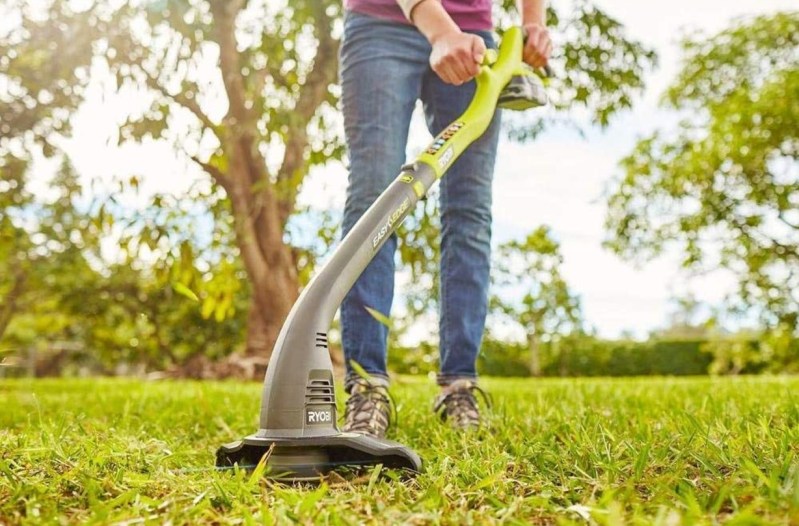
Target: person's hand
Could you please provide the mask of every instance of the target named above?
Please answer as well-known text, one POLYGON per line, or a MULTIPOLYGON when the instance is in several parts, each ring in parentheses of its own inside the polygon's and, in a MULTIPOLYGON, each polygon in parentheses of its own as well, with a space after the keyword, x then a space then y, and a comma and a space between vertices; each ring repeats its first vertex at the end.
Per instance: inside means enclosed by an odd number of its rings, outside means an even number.
POLYGON ((459 31, 452 31, 441 35, 432 41, 432 52, 430 58, 430 64, 434 72, 446 83, 460 85, 474 78, 479 72, 486 49, 484 41, 479 36, 459 31))
POLYGON ((533 67, 541 68, 547 65, 550 56, 552 51, 552 42, 547 28, 543 25, 537 23, 523 24, 527 34, 527 40, 523 52, 523 61, 533 67))

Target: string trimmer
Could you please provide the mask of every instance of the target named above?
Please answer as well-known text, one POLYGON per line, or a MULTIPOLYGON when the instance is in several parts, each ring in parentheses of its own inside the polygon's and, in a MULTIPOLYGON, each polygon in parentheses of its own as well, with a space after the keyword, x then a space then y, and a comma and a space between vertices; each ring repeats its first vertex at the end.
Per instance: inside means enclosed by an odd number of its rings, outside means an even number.
POLYGON ((259 430, 254 434, 219 448, 215 457, 217 467, 233 466, 252 467, 267 455, 268 476, 285 480, 313 480, 338 467, 376 465, 419 472, 422 465, 420 457, 410 448, 394 441, 340 431, 337 426, 337 414, 332 365, 328 349, 328 331, 334 315, 345 295, 381 247, 418 202, 455 161, 489 126, 497 106, 519 110, 545 105, 548 100, 541 81, 534 71, 522 62, 523 30, 515 26, 506 32, 498 51, 489 50, 476 80, 476 93, 463 115, 445 129, 415 161, 402 167, 400 174, 365 213, 339 245, 327 263, 305 288, 289 314, 276 342, 264 381, 259 430))

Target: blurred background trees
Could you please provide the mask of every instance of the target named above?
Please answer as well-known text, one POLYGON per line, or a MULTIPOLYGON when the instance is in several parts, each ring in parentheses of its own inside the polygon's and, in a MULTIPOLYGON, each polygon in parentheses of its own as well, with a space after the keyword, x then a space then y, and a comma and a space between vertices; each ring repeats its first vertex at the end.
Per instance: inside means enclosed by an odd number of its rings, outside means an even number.
POLYGON ((640 141, 631 154, 622 160, 622 176, 616 181, 610 197, 607 224, 611 237, 608 246, 627 258, 652 259, 667 247, 677 245, 683 254, 683 267, 699 272, 722 268, 733 272, 738 282, 738 295, 729 298, 728 307, 744 316, 756 310, 761 322, 770 327, 794 332, 799 326, 799 93, 799 13, 784 13, 740 22, 712 37, 696 36, 684 41, 684 65, 680 76, 667 92, 663 102, 682 116, 676 129, 662 130, 640 141))
POLYGON ((556 354, 560 354, 566 350, 557 348, 563 336, 581 334, 583 326, 579 300, 569 288, 560 271, 563 260, 558 243, 554 240, 546 227, 540 227, 520 241, 509 241, 500 245, 495 255, 493 289, 490 305, 492 314, 518 326, 523 330, 529 353, 529 371, 532 376, 540 376, 542 372, 542 343, 549 342, 548 348, 556 354))
MULTIPOLYGON (((338 213, 297 206, 303 183, 312 168, 346 159, 337 112, 336 64, 342 12, 339 0, 282 2, 233 0, 7 1, 0 8, 0 187, 0 357, 39 348, 40 373, 62 371, 71 359, 99 373, 134 368, 200 377, 229 376, 260 378, 281 323, 298 293, 338 237, 338 213), (85 184, 62 151, 74 117, 99 78, 111 92, 133 94, 137 100, 113 137, 121 143, 163 142, 204 177, 184 195, 146 195, 146 206, 133 206, 122 196, 138 194, 142 181, 138 177, 115 178, 113 183, 85 184), (61 166, 43 186, 39 172, 47 164, 61 166)), ((783 368, 796 361, 797 173, 797 16, 786 14, 741 23, 715 36, 687 41, 685 70, 667 95, 667 103, 686 117, 677 130, 645 139, 623 163, 624 172, 611 195, 608 222, 613 249, 629 258, 653 258, 667 243, 682 243, 688 267, 729 266, 740 278, 739 310, 755 304, 771 331, 758 341, 756 357, 724 347, 667 347, 681 364, 652 355, 661 343, 601 342, 582 325, 578 300, 561 275, 557 240, 543 227, 499 248, 495 289, 515 289, 519 294, 496 294, 492 313, 524 334, 524 342, 512 343, 503 335, 489 335, 481 367, 496 374, 597 374, 705 371, 716 356, 718 372, 746 372, 765 367, 762 350, 783 368)), ((623 26, 591 3, 582 1, 547 15, 559 39, 551 90, 559 110, 577 110, 601 127, 632 104, 656 58, 647 46, 628 37, 623 26)), ((406 223, 399 255, 409 282, 393 325, 395 338, 434 316, 437 309, 438 204, 433 196, 406 223)), ((512 139, 529 141, 554 121, 569 119, 565 111, 547 119, 531 113, 507 119, 512 139)), ((435 365, 433 341, 391 356, 397 370, 422 373, 435 365)), ((498 5, 497 19, 507 26, 513 15, 512 1, 498 5)))

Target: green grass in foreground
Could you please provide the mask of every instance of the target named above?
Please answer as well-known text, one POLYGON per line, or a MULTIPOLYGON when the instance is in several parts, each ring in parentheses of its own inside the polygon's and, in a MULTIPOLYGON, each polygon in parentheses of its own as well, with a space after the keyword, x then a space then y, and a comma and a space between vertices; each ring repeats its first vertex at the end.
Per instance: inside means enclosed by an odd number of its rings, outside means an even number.
POLYGON ((462 437, 442 426, 429 411, 435 388, 425 379, 403 378, 394 385, 401 424, 392 437, 415 447, 426 462, 426 472, 410 483, 368 475, 354 480, 332 479, 318 487, 294 488, 251 477, 250 473, 209 471, 216 446, 255 430, 260 393, 258 384, 145 382, 127 380, 0 381, 0 523, 202 523, 240 524, 286 522, 342 524, 374 523, 511 524, 583 523, 587 520, 602 524, 799 523, 799 378, 580 380, 485 380, 496 401, 489 431, 462 437))

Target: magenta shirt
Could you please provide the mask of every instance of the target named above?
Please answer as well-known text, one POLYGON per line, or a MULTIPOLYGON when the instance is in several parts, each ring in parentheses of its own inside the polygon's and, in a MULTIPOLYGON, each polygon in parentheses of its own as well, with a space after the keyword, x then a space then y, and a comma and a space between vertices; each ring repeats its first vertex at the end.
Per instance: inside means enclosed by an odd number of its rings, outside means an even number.
MULTIPOLYGON (((489 30, 493 28, 491 12, 492 8, 492 0, 441 0, 443 6, 460 28, 464 30, 489 30)), ((380 18, 405 24, 410 24, 403 14, 396 0, 344 0, 344 5, 346 9, 380 18)))

